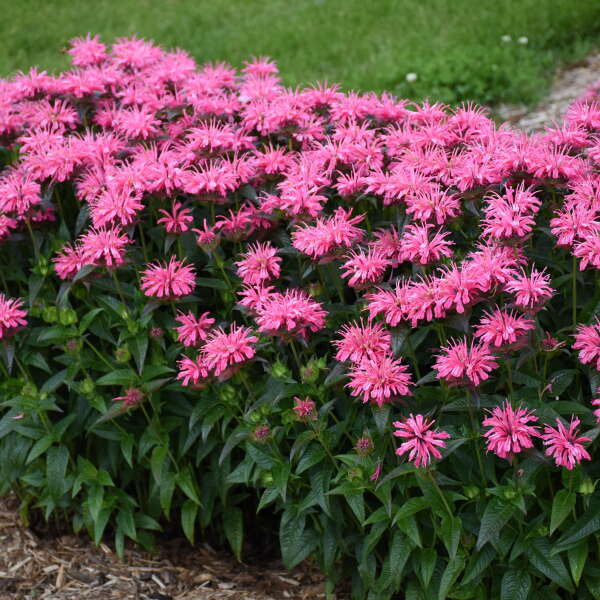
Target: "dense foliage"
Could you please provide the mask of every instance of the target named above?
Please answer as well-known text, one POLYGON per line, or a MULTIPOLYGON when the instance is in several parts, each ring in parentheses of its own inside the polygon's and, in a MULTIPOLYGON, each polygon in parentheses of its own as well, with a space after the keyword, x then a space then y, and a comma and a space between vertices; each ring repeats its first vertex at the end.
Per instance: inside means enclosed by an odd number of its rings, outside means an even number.
POLYGON ((121 553, 126 538, 152 547, 154 533, 175 520, 191 542, 199 533, 225 537, 238 557, 258 512, 278 519, 281 556, 289 567, 311 556, 327 574, 330 592, 341 579, 352 578, 354 597, 387 598, 399 591, 404 598, 600 598, 600 491, 596 491, 600 350, 600 293, 596 275, 600 262, 599 105, 592 94, 572 107, 564 124, 535 137, 494 125, 480 108, 409 104, 389 96, 345 94, 326 84, 294 92, 281 87, 275 65, 264 58, 247 63, 240 75, 224 64, 199 68, 184 52, 170 53, 138 39, 120 40, 109 49, 91 37, 72 43, 73 69, 55 77, 34 71, 0 82, 3 171, 0 175, 0 369, 0 492, 16 491, 25 520, 32 508, 68 521, 98 542, 107 535, 121 553))

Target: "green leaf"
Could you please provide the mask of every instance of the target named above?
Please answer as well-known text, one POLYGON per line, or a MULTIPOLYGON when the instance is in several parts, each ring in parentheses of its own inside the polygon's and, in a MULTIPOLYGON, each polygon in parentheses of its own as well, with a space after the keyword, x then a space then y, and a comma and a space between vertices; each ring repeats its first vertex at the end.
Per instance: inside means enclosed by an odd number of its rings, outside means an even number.
POLYGON ((481 549, 486 542, 496 539, 501 530, 511 517, 515 508, 513 505, 502 502, 497 498, 493 498, 486 507, 482 519, 476 546, 477 550, 481 549))
POLYGON ((82 317, 81 321, 79 325, 79 330, 80 334, 83 334, 98 314, 100 314, 105 309, 101 308, 95 308, 82 317))
POLYGON ((578 542, 594 533, 600 529, 600 504, 593 509, 589 510, 586 514, 570 527, 558 540, 554 545, 552 549, 553 555, 573 546, 578 542))
POLYGON ((65 478, 69 455, 67 448, 62 446, 54 446, 49 449, 47 453, 47 478, 48 490, 52 498, 56 500, 61 497, 64 492, 65 486, 65 478))
POLYGON ((176 476, 176 480, 177 484, 181 490, 185 493, 188 498, 198 504, 200 504, 200 500, 197 493, 194 478, 190 469, 186 467, 179 472, 176 476))
POLYGON ((138 379, 136 373, 131 369, 118 369, 101 377, 95 381, 96 385, 129 385, 134 383, 138 379))
POLYGON ((41 438, 34 444, 29 453, 26 461, 26 465, 30 463, 42 454, 51 446, 54 441, 54 435, 48 434, 41 438))
POLYGON ((561 524, 571 511, 575 504, 576 500, 576 495, 572 492, 565 489, 561 489, 555 494, 552 506, 550 525, 550 534, 552 534, 561 524))
POLYGON ((168 451, 167 446, 156 446, 153 450, 151 458, 151 469, 152 473, 157 485, 160 485, 162 480, 162 473, 163 467, 168 451))
POLYGON ((199 286, 209 287, 210 288, 224 290, 228 290, 229 288, 228 284, 220 279, 212 278, 199 277, 195 279, 199 286))
POLYGON ((438 593, 438 600, 446 600, 450 591, 452 588, 456 580, 464 568, 466 562, 461 554, 455 558, 449 561, 442 576, 438 593))
POLYGON ((503 576, 501 584, 501 600, 527 600, 531 587, 531 577, 526 571, 520 570, 509 570, 503 576))
POLYGON ((563 588, 573 593, 573 585, 562 559, 556 554, 551 554, 550 549, 550 544, 546 538, 538 538, 533 541, 527 554, 531 564, 544 575, 549 578, 563 588))
POLYGON ((128 508, 119 510, 116 521, 117 523, 117 527, 126 535, 133 540, 137 540, 137 536, 135 523, 133 515, 132 510, 128 508))
POLYGON ((362 491, 352 493, 346 493, 345 497, 348 504, 361 525, 365 522, 365 507, 363 493, 362 491))
POLYGON ((460 539, 461 529, 461 522, 460 518, 453 516, 445 516, 442 520, 440 531, 440 536, 448 552, 450 560, 453 560, 456 556, 457 551, 460 539))
POLYGON ((472 554, 464 576, 461 582, 462 585, 466 585, 473 581, 477 580, 486 570, 493 560, 497 555, 496 550, 490 545, 488 545, 483 547, 481 551, 472 554))
POLYGON ((92 521, 96 522, 98 519, 103 505, 104 493, 104 488, 100 485, 94 484, 89 488, 88 497, 88 507, 92 521))
POLYGON ((400 520, 404 519, 413 515, 429 506, 427 500, 422 497, 417 497, 413 498, 409 498, 400 508, 397 512, 393 520, 393 524, 400 520))
POLYGON ((226 510, 224 514, 224 530, 228 541, 238 561, 241 560, 241 555, 244 531, 243 526, 243 518, 241 509, 237 507, 231 507, 226 510))
POLYGON ((181 511, 181 523, 185 535, 191 544, 194 544, 195 525, 198 509, 198 504, 189 499, 184 502, 181 511))
POLYGON ((67 373, 67 369, 63 369, 65 370, 60 371, 47 380, 42 386, 40 390, 41 393, 49 393, 53 392, 63 383, 66 378, 67 373))
POLYGON ((303 515, 295 517, 289 510, 283 513, 280 525, 279 536, 282 558, 284 564, 286 568, 290 569, 297 565, 309 555, 315 547, 318 541, 313 532, 305 530, 305 519, 303 515))
POLYGON ((148 336, 147 332, 142 332, 128 342, 128 346, 136 364, 139 374, 142 375, 148 347, 148 336))
POLYGON ((420 550, 419 554, 413 554, 413 562, 415 565, 416 571, 419 576, 423 588, 427 589, 433 575, 438 556, 434 548, 427 548, 420 550))
POLYGON ((588 554, 588 540, 586 539, 567 551, 567 555, 571 573, 576 585, 578 586, 581 578, 588 554))

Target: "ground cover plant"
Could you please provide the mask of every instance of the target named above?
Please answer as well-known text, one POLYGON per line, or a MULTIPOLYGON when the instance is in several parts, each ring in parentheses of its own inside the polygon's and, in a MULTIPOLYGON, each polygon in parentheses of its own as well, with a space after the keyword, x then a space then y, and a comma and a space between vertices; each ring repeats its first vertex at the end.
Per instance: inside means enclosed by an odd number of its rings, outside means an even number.
POLYGON ((505 0, 501 2, 465 0, 421 0, 378 0, 367 5, 359 0, 268 0, 256 3, 246 0, 215 1, 211 0, 154 2, 150 0, 96 0, 93 12, 82 0, 26 0, 5 3, 0 38, 0 75, 5 76, 33 65, 56 73, 68 67, 68 54, 55 51, 68 39, 94 31, 109 39, 136 34, 168 47, 184 47, 198 62, 223 61, 239 65, 250 56, 269 55, 278 61, 285 86, 306 86, 317 80, 340 82, 345 90, 390 92, 404 98, 451 103, 467 100, 492 105, 502 102, 531 103, 543 97, 558 63, 582 59, 595 47, 600 31, 600 8, 595 0, 505 0))
POLYGON ((239 73, 223 63, 199 66, 183 51, 170 52, 140 39, 120 39, 109 48, 90 36, 71 42, 72 69, 54 77, 34 70, 0 82, 3 169, 0 175, 0 402, 0 493, 16 492, 24 521, 36 509, 122 551, 127 538, 151 548, 157 531, 178 525, 192 543, 198 536, 226 540, 237 557, 243 556, 244 533, 274 522, 283 562, 290 567, 307 558, 316 562, 328 577, 329 591, 350 578, 354 597, 385 598, 596 598, 600 596, 598 454, 600 339, 600 287, 599 153, 600 105, 593 91, 571 108, 564 123, 533 137, 494 123, 475 105, 412 104, 388 95, 345 93, 326 83, 292 92, 281 85, 276 64, 264 58, 249 60, 239 73))

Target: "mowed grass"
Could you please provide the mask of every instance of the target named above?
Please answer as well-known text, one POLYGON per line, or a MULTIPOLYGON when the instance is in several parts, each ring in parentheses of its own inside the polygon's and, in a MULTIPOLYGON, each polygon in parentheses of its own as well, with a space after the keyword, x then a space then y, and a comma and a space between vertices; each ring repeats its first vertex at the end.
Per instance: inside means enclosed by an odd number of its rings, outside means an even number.
POLYGON ((469 100, 485 103, 536 101, 545 90, 558 62, 577 60, 600 43, 600 4, 597 0, 87 0, 3 0, 0 24, 0 74, 4 76, 33 65, 55 72, 68 67, 68 56, 61 52, 70 38, 90 32, 99 33, 107 43, 121 36, 139 35, 169 47, 183 47, 199 61, 226 61, 238 67, 251 56, 268 55, 278 62, 286 86, 306 85, 321 79, 340 83, 344 89, 388 91, 403 97, 449 102, 469 100), (406 74, 415 72, 417 80, 409 84, 406 74), (511 36, 511 42, 502 42, 503 35, 511 36), (516 41, 525 35, 527 44, 516 41))

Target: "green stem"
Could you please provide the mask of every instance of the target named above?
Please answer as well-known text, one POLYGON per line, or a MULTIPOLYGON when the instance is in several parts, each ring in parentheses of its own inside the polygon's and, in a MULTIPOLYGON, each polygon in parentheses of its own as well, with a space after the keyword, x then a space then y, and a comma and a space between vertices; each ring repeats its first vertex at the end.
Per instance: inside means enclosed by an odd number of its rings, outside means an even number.
POLYGON ((148 264, 149 260, 147 251, 146 242, 144 231, 141 221, 138 221, 138 229, 140 233, 140 238, 142 246, 142 250, 145 262, 148 264))
POLYGON ((577 258, 573 254, 572 261, 572 320, 573 328, 575 331, 577 324, 577 283, 576 279, 577 273, 577 258))
POLYGON ((110 269, 110 272, 119 296, 123 305, 127 311, 127 305, 125 301, 123 293, 118 280, 116 276, 114 269, 110 269))
POLYGON ((428 470, 427 473, 443 503, 448 514, 451 518, 453 515, 452 511, 450 508, 444 495, 431 470, 428 470))
POLYGON ((410 356, 413 362, 415 371, 417 377, 417 381, 421 379, 421 375, 418 362, 416 356, 414 348, 412 344, 411 337, 409 332, 406 338, 408 348, 410 356))
POLYGON ((297 350, 293 339, 290 339, 290 345, 295 361, 298 371, 298 376, 300 376, 301 372, 301 364, 297 350))
POLYGON ((483 485, 485 485, 486 478, 480 451, 479 440, 479 427, 475 418, 474 409, 471 392, 469 388, 467 388, 467 395, 469 415, 470 419, 473 438, 473 443, 483 485))
POLYGON ((102 355, 90 341, 86 338, 83 339, 103 363, 104 362, 112 371, 114 369, 113 365, 102 355))

